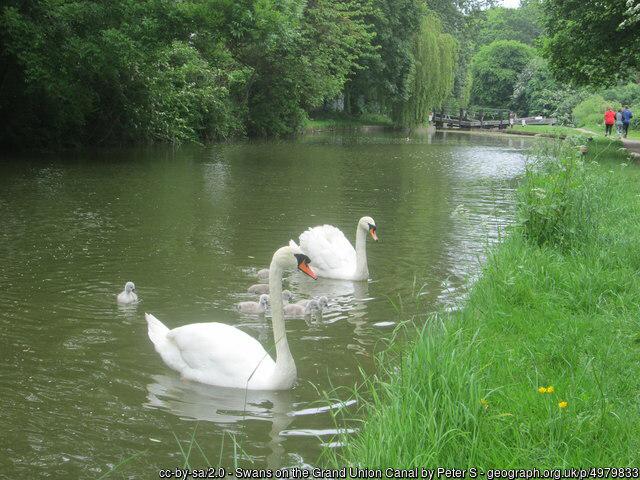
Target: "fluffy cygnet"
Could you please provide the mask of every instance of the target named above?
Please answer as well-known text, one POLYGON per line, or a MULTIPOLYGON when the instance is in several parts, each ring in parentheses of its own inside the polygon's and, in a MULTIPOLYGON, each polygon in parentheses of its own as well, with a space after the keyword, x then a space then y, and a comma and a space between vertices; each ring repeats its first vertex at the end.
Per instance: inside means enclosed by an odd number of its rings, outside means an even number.
POLYGON ((117 302, 121 304, 129 304, 138 302, 138 297, 136 293, 136 289, 133 282, 129 281, 125 285, 124 291, 123 291, 117 295, 117 302))
MULTIPOLYGON (((321 310, 325 308, 328 304, 328 299, 326 296, 322 296, 317 299, 317 301, 321 310)), ((312 301, 311 299, 303 299, 296 302, 299 306, 300 305, 307 307, 308 303, 312 301)))
POLYGON ((316 300, 310 300, 305 306, 298 304, 289 304, 284 306, 283 308, 285 316, 290 317, 302 317, 311 314, 315 312, 321 312, 321 308, 319 302, 316 300))
POLYGON ((260 297, 258 302, 250 301, 246 301, 236 304, 236 307, 240 312, 250 314, 262 314, 266 311, 268 304, 268 295, 263 293, 260 297))
POLYGON ((269 285, 267 284, 255 284, 250 286, 247 290, 248 293, 259 294, 268 294, 269 292, 269 285))

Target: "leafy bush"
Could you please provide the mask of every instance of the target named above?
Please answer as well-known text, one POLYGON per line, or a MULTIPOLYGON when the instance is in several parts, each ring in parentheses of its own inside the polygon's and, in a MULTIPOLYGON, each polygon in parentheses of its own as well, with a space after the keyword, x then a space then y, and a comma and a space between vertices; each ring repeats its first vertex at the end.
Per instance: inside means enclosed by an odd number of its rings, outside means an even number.
POLYGON ((582 126, 602 124, 603 123, 604 113, 608 106, 612 106, 611 102, 607 102, 602 96, 597 94, 590 96, 575 106, 573 113, 574 121, 577 126, 582 126))
POLYGON ((627 105, 640 104, 640 84, 634 83, 629 83, 629 84, 612 87, 607 89, 602 92, 602 96, 608 101, 612 102, 615 104, 627 105))
POLYGON ((171 46, 161 51, 156 65, 155 74, 149 85, 150 103, 149 133, 152 138, 172 143, 177 143, 207 139, 226 138, 241 131, 241 126, 237 120, 225 83, 226 79, 224 74, 204 60, 196 49, 183 42, 173 42, 171 46))

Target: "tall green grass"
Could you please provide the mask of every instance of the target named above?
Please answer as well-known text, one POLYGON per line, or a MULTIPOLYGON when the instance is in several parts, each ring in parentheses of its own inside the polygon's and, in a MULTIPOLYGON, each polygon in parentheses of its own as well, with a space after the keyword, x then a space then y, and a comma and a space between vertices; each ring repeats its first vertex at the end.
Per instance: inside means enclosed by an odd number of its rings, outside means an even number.
POLYGON ((625 164, 626 153, 618 150, 621 144, 598 138, 589 143, 589 154, 580 156, 576 148, 584 139, 548 143, 528 168, 518 194, 518 221, 504 241, 491 253, 463 311, 414 320, 422 326, 415 341, 407 347, 392 348, 380 360, 381 373, 365 382, 362 398, 364 420, 357 435, 345 438, 346 446, 334 454, 334 463, 376 467, 443 466, 492 468, 638 466, 640 456, 640 167, 625 164), (539 388, 553 386, 553 393, 539 393, 539 388))

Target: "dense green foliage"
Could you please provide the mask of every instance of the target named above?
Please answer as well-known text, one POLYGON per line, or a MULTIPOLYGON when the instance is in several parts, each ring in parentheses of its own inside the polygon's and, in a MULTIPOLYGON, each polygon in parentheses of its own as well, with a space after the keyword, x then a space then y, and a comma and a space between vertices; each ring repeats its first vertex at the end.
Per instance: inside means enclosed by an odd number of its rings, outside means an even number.
POLYGON ((573 112, 573 116, 575 124, 580 127, 595 125, 603 123, 605 111, 609 105, 601 95, 595 94, 586 98, 575 106, 573 112))
POLYGON ((349 81, 345 91, 345 111, 349 114, 357 114, 365 112, 384 113, 389 111, 393 103, 407 98, 409 94, 409 81, 414 61, 412 52, 415 38, 420 26, 420 19, 426 13, 422 5, 414 0, 379 0, 368 18, 377 34, 372 41, 377 53, 364 59, 363 68, 357 71, 349 81))
POLYGON ((360 114, 369 112, 389 114, 397 126, 410 127, 425 121, 429 111, 438 107, 450 97, 455 86, 456 75, 465 71, 464 62, 458 62, 460 49, 454 35, 465 21, 464 10, 478 8, 485 3, 481 0, 442 0, 423 2, 412 0, 391 1, 391 0, 376 1, 370 17, 376 37, 372 40, 378 55, 367 58, 363 66, 350 80, 345 91, 345 112, 352 114, 360 114), (451 11, 455 11, 455 15, 445 15, 451 11))
POLYGON ((478 12, 472 20, 476 45, 480 46, 489 44, 498 40, 515 40, 532 46, 542 33, 541 16, 541 6, 538 0, 526 2, 522 2, 522 7, 515 9, 511 8, 497 7, 478 12))
POLYGON ((574 144, 553 144, 530 166, 518 197, 518 226, 488 259, 483 273, 461 311, 435 318, 416 318, 424 326, 413 344, 388 351, 381 360, 382 374, 370 380, 370 390, 361 398, 365 419, 358 433, 349 437, 336 463, 371 467, 442 465, 461 467, 496 468, 635 466, 640 462, 640 419, 635 392, 640 388, 640 378, 628 374, 638 367, 638 335, 640 254, 635 246, 640 240, 640 224, 635 220, 640 214, 640 168, 621 164, 626 155, 618 151, 619 143, 595 139, 585 161, 579 158, 574 144))
POLYGON ((534 50, 530 47, 517 41, 499 40, 480 48, 472 61, 472 87, 471 100, 476 104, 489 107, 503 107, 510 103, 519 73, 523 71, 534 56, 534 50))
POLYGON ((294 132, 304 119, 306 111, 339 94, 347 78, 358 68, 360 58, 375 53, 371 41, 374 35, 364 18, 369 4, 353 1, 319 0, 309 3, 302 0, 243 2, 224 0, 196 0, 177 2, 166 0, 116 0, 111 2, 42 0, 30 2, 6 2, 0 11, 0 55, 3 87, 0 91, 0 113, 6 121, 0 136, 0 145, 48 145, 95 144, 118 141, 160 140, 173 142, 221 138, 245 132, 262 135, 294 132))
POLYGON ((268 0, 232 2, 228 0, 190 0, 178 2, 167 0, 64 1, 44 0, 26 2, 6 2, 0 11, 0 58, 2 62, 3 88, 0 92, 0 113, 7 121, 0 137, 0 145, 40 147, 144 141, 182 142, 221 139, 239 135, 282 135, 298 131, 308 115, 343 97, 346 113, 370 112, 394 115, 397 125, 412 125, 424 121, 429 110, 441 104, 451 93, 456 65, 457 45, 428 8, 456 12, 456 25, 464 20, 464 12, 485 4, 484 0, 442 0, 425 3, 421 0, 268 0))
POLYGON ((631 21, 625 0, 606 0, 595 2, 585 2, 581 0, 546 0, 543 4, 545 11, 545 24, 547 37, 545 41, 545 52, 558 79, 582 85, 604 86, 613 84, 620 79, 625 82, 635 79, 640 65, 640 23, 631 21))
POLYGON ((575 89, 556 81, 545 60, 536 55, 518 76, 515 84, 510 106, 512 110, 521 115, 530 116, 541 115, 555 118, 562 124, 572 124, 573 107, 587 95, 584 91, 575 89))

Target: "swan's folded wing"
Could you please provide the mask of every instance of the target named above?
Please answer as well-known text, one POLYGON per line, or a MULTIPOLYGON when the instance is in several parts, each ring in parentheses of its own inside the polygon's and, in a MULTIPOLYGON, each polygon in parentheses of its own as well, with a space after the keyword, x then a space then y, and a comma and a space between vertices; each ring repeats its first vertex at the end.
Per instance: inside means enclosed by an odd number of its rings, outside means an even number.
POLYGON ((199 323, 186 325, 172 330, 166 336, 176 344, 184 361, 192 371, 196 371, 208 376, 214 375, 218 385, 227 385, 235 379, 242 379, 245 383, 258 367, 274 362, 258 341, 246 333, 229 325, 218 323, 199 323))
POLYGON ((330 271, 342 268, 351 265, 355 265, 356 255, 354 248, 344 235, 342 231, 335 227, 330 225, 325 225, 311 228, 300 235, 300 247, 311 259, 311 266, 322 271, 330 271))

